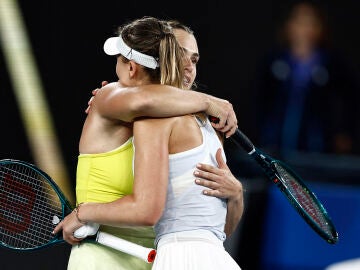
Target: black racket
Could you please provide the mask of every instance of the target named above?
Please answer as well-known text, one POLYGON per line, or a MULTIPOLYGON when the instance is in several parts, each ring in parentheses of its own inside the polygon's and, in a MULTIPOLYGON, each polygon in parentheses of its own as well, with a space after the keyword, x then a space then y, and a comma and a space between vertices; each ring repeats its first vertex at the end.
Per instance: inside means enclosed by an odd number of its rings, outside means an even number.
MULTIPOLYGON (((65 242, 60 234, 54 235, 52 232, 57 224, 67 215, 72 211, 71 205, 55 182, 44 172, 32 164, 22 161, 10 159, 0 160, 0 246, 20 251, 24 251, 35 250, 48 247, 54 244, 65 242)), ((89 236, 86 241, 94 241, 140 258, 149 263, 154 261, 156 253, 154 249, 148 248, 119 238, 104 232, 98 231, 99 224, 88 224, 78 229, 75 233, 76 237, 81 238, 89 236)))
POLYGON ((286 197, 305 221, 311 226, 313 230, 329 243, 334 245, 338 240, 338 234, 332 221, 323 205, 313 192, 309 189, 298 175, 288 166, 282 162, 262 152, 254 146, 247 136, 237 129, 234 135, 230 137, 238 146, 240 146, 260 165, 268 179, 274 183, 286 197))
MULTIPOLYGON (((288 166, 282 162, 264 153, 257 149, 247 136, 237 129, 235 133, 230 137, 233 142, 245 150, 260 166, 269 180, 271 180, 280 190, 305 221, 310 225, 313 230, 330 244, 335 244, 338 240, 338 234, 334 225, 328 213, 320 201, 312 191, 308 188, 300 177, 288 166)), ((209 116, 210 121, 217 123, 218 119, 212 116, 209 116)))

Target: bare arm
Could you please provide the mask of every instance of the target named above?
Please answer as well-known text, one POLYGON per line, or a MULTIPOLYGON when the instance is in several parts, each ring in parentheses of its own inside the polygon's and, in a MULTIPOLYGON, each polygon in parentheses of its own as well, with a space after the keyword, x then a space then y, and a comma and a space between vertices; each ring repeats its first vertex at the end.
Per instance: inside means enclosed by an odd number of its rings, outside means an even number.
MULTIPOLYGON (((172 86, 153 84, 151 85, 144 85, 136 87, 132 87, 122 88, 121 91, 115 91, 115 93, 111 93, 111 104, 105 104, 105 107, 117 107, 116 117, 125 122, 133 122, 136 118, 144 116, 153 117, 170 117, 200 112, 205 112, 220 119, 219 123, 213 125, 216 129, 226 134, 227 137, 233 135, 237 127, 237 119, 231 103, 226 100, 222 99, 203 93, 190 90, 183 90, 172 86)), ((92 95, 97 95, 99 91, 95 90, 92 95)), ((111 83, 113 90, 117 83, 111 83)), ((93 98, 92 96, 88 104, 91 105, 93 98)), ((85 110, 88 112, 90 107, 85 110)), ((103 87, 110 87, 108 85, 103 87)))
MULTIPOLYGON (((132 225, 140 225, 151 226, 155 224, 161 216, 165 205, 168 179, 168 141, 170 129, 159 128, 156 122, 161 122, 155 119, 139 120, 134 123, 134 134, 135 156, 134 170, 135 174, 133 193, 109 203, 84 203, 79 209, 78 216, 82 222, 93 222, 101 224, 113 226, 132 225), (153 136, 146 136, 150 133, 153 136)), ((80 241, 73 237, 73 231, 82 226, 74 212, 69 215, 55 228, 54 233, 63 230, 64 240, 71 244, 75 244, 80 241)))
POLYGON ((242 216, 244 210, 243 191, 242 185, 240 181, 235 178, 221 156, 221 148, 217 152, 216 156, 219 167, 215 167, 210 165, 204 164, 200 164, 196 167, 199 169, 195 172, 196 180, 195 180, 197 184, 209 188, 202 191, 206 195, 226 199, 228 200, 227 205, 227 214, 226 219, 225 232, 228 236, 232 234, 235 230, 242 216))

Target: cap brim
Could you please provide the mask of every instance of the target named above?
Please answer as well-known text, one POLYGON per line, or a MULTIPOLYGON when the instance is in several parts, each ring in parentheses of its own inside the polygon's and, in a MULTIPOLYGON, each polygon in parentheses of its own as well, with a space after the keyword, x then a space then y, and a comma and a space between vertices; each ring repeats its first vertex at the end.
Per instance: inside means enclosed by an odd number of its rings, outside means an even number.
POLYGON ((103 47, 104 51, 107 55, 115 55, 120 54, 119 45, 118 47, 119 41, 119 37, 111 37, 106 40, 103 47))

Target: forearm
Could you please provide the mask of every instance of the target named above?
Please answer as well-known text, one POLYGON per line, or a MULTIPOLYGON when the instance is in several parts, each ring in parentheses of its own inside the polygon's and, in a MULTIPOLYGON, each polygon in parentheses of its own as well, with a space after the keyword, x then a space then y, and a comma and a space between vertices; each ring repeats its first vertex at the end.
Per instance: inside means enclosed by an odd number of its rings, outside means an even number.
POLYGON ((113 226, 135 225, 146 226, 153 226, 158 219, 160 218, 158 205, 152 201, 148 202, 141 199, 146 197, 140 197, 140 200, 136 199, 135 195, 128 195, 115 201, 108 203, 91 203, 93 202, 79 204, 74 211, 65 217, 54 229, 53 234, 57 234, 62 230, 63 239, 71 245, 78 244, 81 239, 74 238, 74 232, 86 223, 94 223, 113 226))
POLYGON ((136 119, 142 117, 153 117, 157 118, 178 116, 202 112, 218 118, 218 123, 213 123, 213 127, 217 130, 223 133, 228 137, 234 134, 237 127, 237 119, 232 104, 226 100, 203 93, 190 90, 184 90, 166 85, 143 85, 135 87, 122 87, 119 82, 114 82, 106 85, 98 91, 93 92, 95 96, 101 96, 94 101, 93 97, 88 103, 89 107, 85 110, 89 113, 91 104, 95 102, 98 112, 104 117, 128 122, 132 122, 136 119))
POLYGON ((81 221, 85 223, 91 222, 101 224, 112 226, 136 225, 143 226, 150 226, 154 225, 158 217, 155 212, 157 211, 148 203, 144 203, 142 200, 137 200, 134 195, 128 195, 124 197, 112 202, 106 203, 85 203, 80 206, 78 210, 78 216, 81 221))
POLYGON ((106 203, 86 203, 81 206, 78 213, 80 220, 84 222, 93 222, 112 226, 135 225, 153 225, 158 221, 162 214, 165 205, 168 179, 168 138, 171 132, 170 125, 167 129, 162 128, 161 121, 165 119, 144 119, 146 120, 136 121, 133 128, 134 136, 135 157, 134 162, 134 182, 132 194, 127 195, 112 202, 106 203), (153 136, 147 136, 147 132, 153 136))
POLYGON ((244 203, 242 193, 240 197, 240 194, 237 198, 231 199, 229 199, 227 205, 227 212, 225 230, 226 235, 229 236, 235 231, 240 221, 244 211, 244 203))
POLYGON ((122 120, 131 122, 136 118, 141 116, 158 117, 171 117, 183 115, 192 114, 199 112, 204 112, 208 115, 216 117, 218 121, 217 124, 213 123, 213 127, 217 130, 223 133, 228 137, 234 134, 237 128, 237 119, 231 103, 224 99, 219 98, 200 92, 189 90, 182 90, 174 87, 163 85, 144 85, 132 89, 132 91, 138 94, 131 96, 132 103, 127 102, 131 105, 130 113, 126 114, 131 117, 127 120, 122 119, 122 120))
POLYGON ((132 88, 132 96, 129 95, 129 106, 131 106, 132 116, 131 114, 132 120, 138 117, 144 116, 155 117, 170 117, 200 112, 209 110, 211 100, 215 98, 203 93, 189 90, 182 90, 174 87, 163 85, 144 85, 140 87, 132 88))

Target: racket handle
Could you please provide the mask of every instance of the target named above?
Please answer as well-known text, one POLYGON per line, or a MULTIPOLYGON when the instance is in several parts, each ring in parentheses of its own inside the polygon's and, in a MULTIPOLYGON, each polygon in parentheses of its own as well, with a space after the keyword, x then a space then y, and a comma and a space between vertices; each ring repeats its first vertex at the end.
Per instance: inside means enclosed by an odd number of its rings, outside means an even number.
POLYGON ((84 225, 78 229, 74 232, 74 236, 77 238, 84 238, 88 236, 91 236, 96 234, 98 230, 100 225, 96 223, 86 223, 88 224, 84 225))
MULTIPOLYGON (((235 143, 239 146, 243 148, 248 154, 252 154, 255 149, 255 148, 253 144, 248 137, 244 134, 238 129, 237 129, 234 134, 230 137, 233 141, 235 143)), ((220 120, 216 117, 210 115, 209 117, 208 115, 209 120, 214 123, 218 123, 219 121, 220 120)))
POLYGON ((101 244, 115 249, 120 251, 137 257, 149 263, 153 262, 155 258, 156 253, 155 249, 145 247, 134 243, 104 232, 98 231, 100 225, 96 223, 89 223, 77 229, 74 233, 75 238, 85 238, 96 234, 96 242, 101 244))
POLYGON ((117 237, 107 233, 103 232, 98 232, 97 236, 96 241, 101 244, 115 249, 139 258, 143 260, 148 263, 152 263, 154 261, 156 254, 156 250, 154 249, 142 246, 117 237))
POLYGON ((234 134, 230 137, 231 140, 239 146, 243 148, 248 154, 252 154, 254 152, 255 148, 253 144, 247 136, 238 129, 237 129, 234 134))

